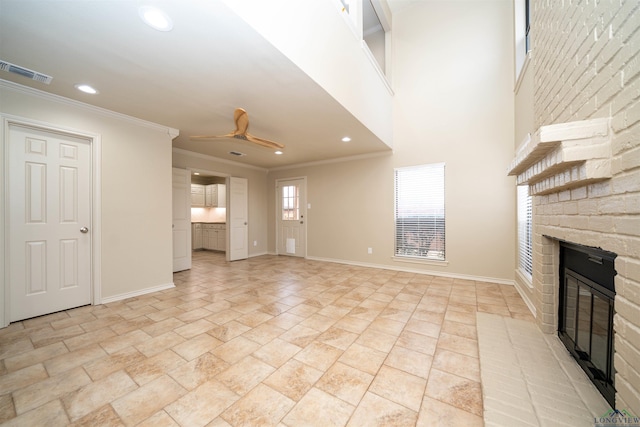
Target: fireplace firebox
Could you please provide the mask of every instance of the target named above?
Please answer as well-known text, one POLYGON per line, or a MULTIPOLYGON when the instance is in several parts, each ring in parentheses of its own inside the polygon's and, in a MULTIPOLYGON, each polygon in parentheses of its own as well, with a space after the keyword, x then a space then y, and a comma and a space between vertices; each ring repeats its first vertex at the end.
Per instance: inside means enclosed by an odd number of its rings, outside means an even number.
POLYGON ((616 254, 598 249, 560 241, 560 279, 558 335, 568 350, 611 406, 615 409, 615 394, 613 358, 614 350, 614 335, 613 322, 615 293, 614 278, 616 274, 614 263, 616 254))

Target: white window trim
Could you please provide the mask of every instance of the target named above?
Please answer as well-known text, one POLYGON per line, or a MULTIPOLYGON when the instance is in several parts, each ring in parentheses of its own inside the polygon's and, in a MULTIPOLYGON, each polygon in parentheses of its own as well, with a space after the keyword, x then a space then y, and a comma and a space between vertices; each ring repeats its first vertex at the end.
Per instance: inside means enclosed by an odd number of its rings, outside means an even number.
MULTIPOLYGON (((517 262, 517 270, 524 282, 529 285, 532 283, 533 267, 533 259, 532 261, 533 253, 533 235, 532 237, 533 229, 533 212, 523 214, 529 216, 525 221, 529 220, 531 229, 529 233, 531 237, 529 241, 530 245, 528 248, 529 256, 527 257, 523 252, 523 247, 526 243, 521 240, 521 221, 524 208, 526 210, 530 207, 522 205, 528 205, 527 201, 522 200, 523 195, 520 190, 526 188, 526 186, 518 186, 517 190, 517 253, 518 257, 517 262), (522 263, 523 258, 528 258, 527 261, 531 267, 531 272, 530 272, 523 268, 522 263)), ((527 196, 528 199, 532 201, 531 196, 527 196)), ((534 206, 530 206, 531 211, 534 206)))
POLYGON ((395 256, 395 255, 390 258, 394 261, 402 262, 406 263, 427 265, 442 266, 448 266, 449 262, 448 260, 439 260, 422 258, 406 256, 395 256))
POLYGON ((518 90, 522 77, 525 73, 526 67, 530 58, 531 49, 526 50, 526 5, 525 0, 514 0, 514 43, 515 75, 515 93, 518 90))
MULTIPOLYGON (((394 168, 394 254, 392 259, 399 261, 424 264, 443 265, 447 265, 446 250, 446 195, 445 191, 446 185, 446 163, 434 163, 432 164, 423 164, 412 166, 394 168), (398 182, 397 177, 398 171, 413 169, 421 169, 424 168, 442 168, 442 185, 443 197, 442 204, 444 222, 443 223, 443 258, 441 259, 421 255, 407 254, 398 254, 398 244, 399 240, 397 224, 398 219, 398 182)), ((425 250, 421 242, 416 249, 425 250)), ((402 239, 402 242, 406 243, 406 239, 402 239)), ((412 215, 407 218, 413 218, 412 215)), ((436 192, 431 195, 436 195, 436 192)), ((431 251, 428 249, 427 253, 431 251)))
POLYGON ((369 61, 380 78, 388 91, 390 95, 394 95, 394 93, 389 82, 386 75, 385 75, 373 54, 364 40, 361 40, 362 49, 369 61))
POLYGON ((514 90, 514 93, 518 93, 527 71, 529 65, 532 60, 532 52, 531 50, 526 54, 525 59, 523 65, 519 74, 518 74, 514 90))

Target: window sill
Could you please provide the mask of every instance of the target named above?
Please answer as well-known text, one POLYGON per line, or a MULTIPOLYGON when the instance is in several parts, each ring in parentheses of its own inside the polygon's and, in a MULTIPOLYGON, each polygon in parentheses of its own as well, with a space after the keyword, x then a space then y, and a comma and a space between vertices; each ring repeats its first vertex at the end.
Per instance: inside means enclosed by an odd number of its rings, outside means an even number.
POLYGON ((532 277, 525 273, 519 268, 516 271, 517 281, 525 285, 529 290, 533 290, 533 288, 532 277))
POLYGON ((395 261, 414 264, 432 265, 443 266, 448 266, 448 261, 444 260, 439 260, 419 258, 405 257, 397 256, 393 256, 391 260, 395 261))

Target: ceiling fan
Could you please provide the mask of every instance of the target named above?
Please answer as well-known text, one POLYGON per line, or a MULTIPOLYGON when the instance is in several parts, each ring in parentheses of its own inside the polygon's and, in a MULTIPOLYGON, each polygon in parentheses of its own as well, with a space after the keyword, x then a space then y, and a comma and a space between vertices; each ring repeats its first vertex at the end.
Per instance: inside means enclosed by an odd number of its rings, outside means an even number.
POLYGON ((247 112, 241 108, 236 108, 234 112, 234 118, 236 129, 231 133, 224 135, 207 136, 205 135, 191 136, 191 139, 206 139, 229 138, 239 139, 257 144, 269 148, 275 148, 280 149, 284 148, 284 145, 276 142, 254 136, 248 133, 249 120, 247 112))

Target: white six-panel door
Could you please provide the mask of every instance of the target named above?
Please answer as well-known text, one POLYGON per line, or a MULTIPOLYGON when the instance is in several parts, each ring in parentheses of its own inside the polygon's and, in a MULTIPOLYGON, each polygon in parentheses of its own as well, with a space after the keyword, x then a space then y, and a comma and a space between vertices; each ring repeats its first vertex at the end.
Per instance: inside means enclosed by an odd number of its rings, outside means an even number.
POLYGON ((230 177, 228 185, 229 207, 229 214, 228 234, 229 232, 227 258, 230 261, 239 260, 248 258, 248 182, 247 178, 230 177))
POLYGON ((8 189, 9 217, 7 265, 9 270, 10 321, 15 321, 91 303, 91 261, 92 257, 91 190, 91 141, 83 138, 14 124, 9 125, 9 158, 8 189))

